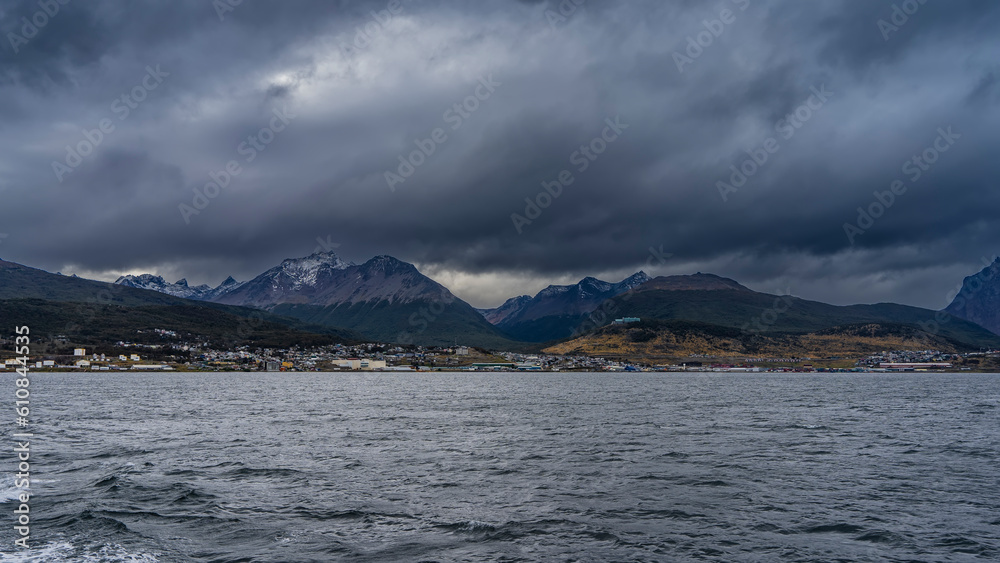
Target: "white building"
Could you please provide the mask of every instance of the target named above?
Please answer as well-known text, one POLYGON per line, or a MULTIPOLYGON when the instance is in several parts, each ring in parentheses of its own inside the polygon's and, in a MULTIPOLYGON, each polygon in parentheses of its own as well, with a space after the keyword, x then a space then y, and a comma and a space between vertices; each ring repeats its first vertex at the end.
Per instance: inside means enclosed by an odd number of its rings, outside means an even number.
POLYGON ((74 356, 85 356, 86 354, 86 349, 84 348, 75 348, 74 351, 74 356))

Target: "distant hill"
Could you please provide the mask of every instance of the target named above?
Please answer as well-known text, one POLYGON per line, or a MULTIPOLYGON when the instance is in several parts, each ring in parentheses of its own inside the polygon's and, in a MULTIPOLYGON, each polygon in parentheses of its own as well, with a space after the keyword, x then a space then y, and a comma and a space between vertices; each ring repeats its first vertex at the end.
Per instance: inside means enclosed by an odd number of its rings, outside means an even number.
POLYGON ((770 295, 753 291, 733 280, 709 274, 649 278, 642 271, 616 284, 587 277, 572 286, 550 286, 533 297, 520 296, 495 309, 477 311, 409 264, 389 256, 379 256, 360 264, 347 263, 332 253, 318 253, 304 258, 290 259, 243 284, 230 279, 218 287, 188 287, 184 279, 173 285, 156 276, 126 276, 113 284, 60 275, 0 260, 0 318, 51 326, 57 335, 72 326, 78 335, 128 340, 146 329, 159 328, 219 339, 236 325, 246 328, 248 318, 258 318, 269 327, 257 333, 261 342, 312 342, 314 337, 446 346, 456 343, 493 349, 528 350, 604 327, 617 317, 637 317, 646 322, 692 322, 710 336, 734 330, 745 336, 772 339, 812 340, 855 342, 862 336, 850 331, 880 327, 865 337, 889 346, 900 333, 924 339, 927 348, 939 345, 965 351, 1000 347, 1000 336, 982 327, 995 322, 1000 290, 988 270, 966 279, 966 287, 948 310, 966 317, 895 304, 836 306, 789 296, 770 295))
POLYGON ((1000 258, 997 258, 994 262, 976 274, 965 278, 961 290, 945 311, 958 317, 977 324, 1000 336, 1000 258))
POLYGON ((574 355, 595 355, 656 363, 703 357, 706 361, 727 359, 736 361, 753 358, 790 359, 796 358, 829 359, 852 359, 887 350, 917 350, 934 349, 949 353, 967 351, 968 345, 906 325, 870 323, 829 328, 822 331, 805 333, 750 333, 736 328, 679 320, 664 321, 651 320, 633 324, 606 326, 578 338, 548 347, 544 351, 551 354, 574 355))
POLYGON ((647 291, 652 290, 677 291, 720 291, 729 290, 750 292, 751 291, 734 280, 711 274, 704 274, 700 272, 692 275, 684 275, 662 276, 651 279, 638 286, 637 290, 647 291))
POLYGON ((576 284, 561 286, 553 285, 546 288, 530 299, 516 298, 507 302, 497 310, 488 310, 485 314, 495 319, 497 328, 516 339, 531 342, 544 342, 568 337, 587 315, 607 300, 649 281, 649 277, 643 272, 639 272, 618 283, 609 283, 589 276, 576 284))
POLYGON ((65 336, 73 344, 91 347, 123 341, 142 343, 198 342, 225 349, 244 345, 252 347, 283 347, 325 345, 360 341, 358 337, 344 331, 318 326, 309 326, 295 319, 282 319, 270 314, 246 309, 199 306, 160 305, 146 306, 126 306, 85 303, 71 304, 36 299, 0 300, 0 318, 28 325, 36 338, 52 339, 65 336), (166 339, 155 334, 155 328, 178 333, 178 339, 166 339))
POLYGON ((6 261, 0 261, 0 319, 7 323, 28 325, 33 333, 47 337, 66 336, 71 342, 95 344, 120 340, 142 341, 144 332, 160 329, 201 337, 217 343, 234 342, 267 346, 347 342, 356 341, 358 336, 349 332, 320 326, 311 326, 297 319, 285 318, 252 309, 187 300, 155 291, 60 275, 6 261))
POLYGON ((122 305, 175 305, 185 303, 182 299, 156 292, 129 287, 117 287, 112 284, 52 273, 11 262, 0 260, 0 299, 39 299, 69 302, 85 302, 102 299, 110 303, 122 305))
MULTIPOLYGON (((807 334, 846 325, 867 324, 905 325, 931 333, 973 350, 983 347, 1000 347, 1000 337, 971 322, 949 315, 944 323, 937 322, 935 317, 938 313, 930 310, 895 304, 836 306, 789 296, 778 296, 755 292, 731 281, 719 282, 723 277, 711 282, 732 286, 728 289, 695 289, 681 290, 660 288, 687 286, 679 281, 657 278, 631 292, 614 298, 608 309, 615 315, 660 320, 682 320, 767 334, 772 333, 807 334)), ((607 325, 611 319, 605 319, 600 325, 607 325)))

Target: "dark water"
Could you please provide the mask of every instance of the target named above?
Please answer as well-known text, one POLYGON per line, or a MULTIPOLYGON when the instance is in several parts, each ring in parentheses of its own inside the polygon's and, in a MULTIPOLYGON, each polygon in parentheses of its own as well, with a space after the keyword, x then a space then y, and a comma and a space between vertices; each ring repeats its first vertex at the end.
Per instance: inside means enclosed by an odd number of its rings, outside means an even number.
MULTIPOLYGON (((14 549, 11 526, 0 528, 0 561, 772 561, 1000 561, 1000 376, 950 375, 535 374, 37 374, 31 388, 36 437, 33 446, 32 558, 14 549)), ((1 508, 12 521, 12 453, 4 454, 1 508)), ((12 375, 0 377, 13 402, 12 375)))

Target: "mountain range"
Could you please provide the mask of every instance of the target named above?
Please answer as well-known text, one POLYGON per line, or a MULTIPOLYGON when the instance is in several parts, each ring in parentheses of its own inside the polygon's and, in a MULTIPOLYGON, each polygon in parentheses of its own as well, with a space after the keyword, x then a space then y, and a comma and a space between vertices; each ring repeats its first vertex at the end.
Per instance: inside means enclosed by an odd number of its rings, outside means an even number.
POLYGON ((618 283, 609 283, 589 276, 574 285, 551 285, 537 293, 534 297, 524 296, 512 298, 496 309, 488 309, 480 311, 487 320, 517 340, 532 342, 542 342, 569 337, 588 315, 608 300, 650 281, 649 276, 641 271, 618 283))
POLYGON ((265 309, 279 315, 295 318, 305 322, 347 329, 364 335, 369 339, 407 344, 442 345, 464 344, 489 348, 512 347, 515 343, 468 304, 455 296, 446 288, 420 273, 415 266, 389 256, 377 256, 359 265, 343 261, 333 252, 322 252, 299 259, 289 259, 249 281, 215 298, 214 302, 265 309))
POLYGON ((177 297, 166 293, 131 286, 127 283, 114 284, 51 273, 0 259, 0 317, 4 322, 28 325, 35 344, 41 336, 52 342, 63 337, 76 344, 93 345, 127 341, 150 343, 162 343, 154 329, 172 330, 189 340, 230 347, 243 344, 268 347, 355 342, 362 340, 359 335, 327 326, 312 325, 293 318, 281 317, 256 309, 226 305, 177 297))
MULTIPOLYGON (((389 256, 377 256, 359 265, 343 260, 333 252, 318 252, 304 258, 289 259, 244 283, 230 277, 217 287, 191 286, 183 279, 171 284, 155 275, 121 276, 113 285, 49 273, 0 260, 0 305, 10 307, 13 301, 86 302, 88 307, 118 307, 116 314, 127 316, 128 309, 164 307, 187 314, 197 310, 199 320, 208 313, 246 318, 254 310, 285 330, 333 335, 340 338, 427 345, 463 344, 492 349, 540 349, 559 341, 569 344, 580 335, 612 334, 604 329, 617 317, 638 317, 645 321, 665 323, 687 322, 713 328, 705 334, 735 330, 751 336, 839 334, 846 338, 860 337, 857 326, 882 334, 925 334, 924 342, 946 343, 957 349, 1000 348, 1000 330, 1000 278, 984 279, 988 269, 966 280, 961 307, 954 303, 944 312, 887 303, 868 305, 838 306, 797 298, 758 293, 730 279, 703 273, 651 278, 641 271, 615 284, 588 277, 573 285, 551 285, 533 296, 513 297, 498 307, 477 310, 410 264, 389 256), (104 292, 114 296, 104 303, 93 305, 93 294, 104 292)), ((990 267, 1000 268, 1000 260, 990 267)))
POLYGON ((166 281, 160 276, 149 274, 121 276, 113 283, 134 288, 151 290, 182 298, 203 301, 212 301, 224 294, 237 288, 243 284, 230 277, 214 289, 206 284, 190 287, 184 278, 172 284, 166 281))

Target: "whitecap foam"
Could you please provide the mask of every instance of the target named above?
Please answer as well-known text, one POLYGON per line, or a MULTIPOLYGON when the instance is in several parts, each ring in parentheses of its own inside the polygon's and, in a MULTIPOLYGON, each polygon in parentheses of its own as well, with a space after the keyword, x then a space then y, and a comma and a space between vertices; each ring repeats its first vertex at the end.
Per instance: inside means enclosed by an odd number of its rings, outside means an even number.
POLYGON ((12 476, 6 476, 0 480, 0 504, 10 502, 17 500, 20 494, 26 490, 15 487, 15 478, 12 476))
POLYGON ((497 528, 493 525, 486 522, 474 520, 469 520, 469 521, 462 523, 458 529, 463 531, 482 532, 488 532, 495 531, 497 528))
POLYGON ((14 553, 0 553, 0 563, 57 563, 68 562, 121 563, 155 563, 159 561, 158 556, 151 553, 144 553, 132 552, 117 544, 90 546, 81 549, 74 547, 70 542, 55 542, 39 546, 32 546, 14 553))
POLYGON ((50 543, 43 546, 32 546, 27 549, 19 548, 19 551, 14 553, 0 553, 0 562, 35 563, 62 561, 69 561, 68 556, 72 555, 74 550, 72 545, 67 542, 60 542, 56 543, 50 543))

